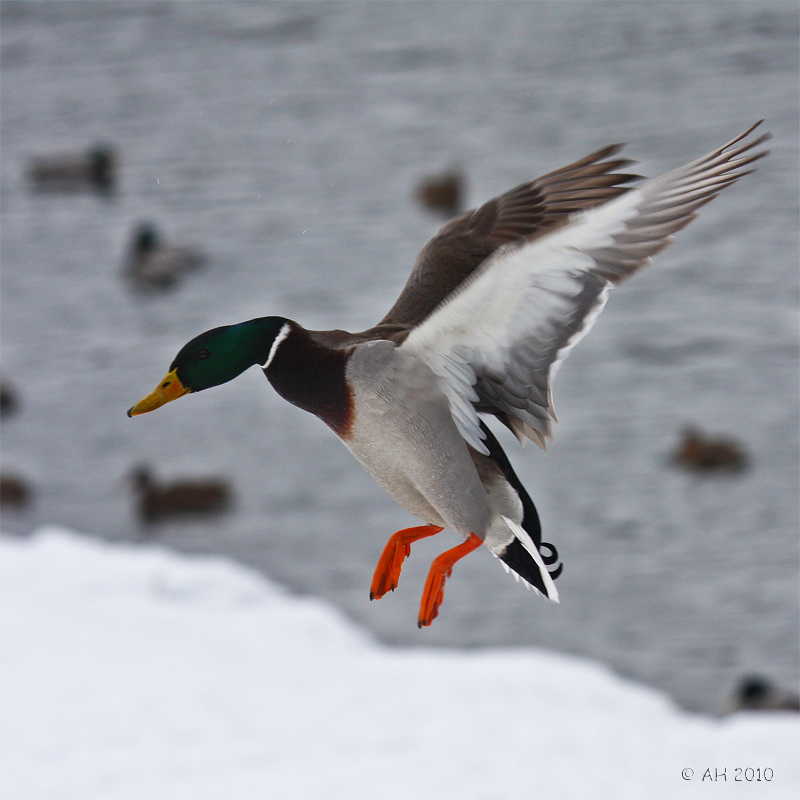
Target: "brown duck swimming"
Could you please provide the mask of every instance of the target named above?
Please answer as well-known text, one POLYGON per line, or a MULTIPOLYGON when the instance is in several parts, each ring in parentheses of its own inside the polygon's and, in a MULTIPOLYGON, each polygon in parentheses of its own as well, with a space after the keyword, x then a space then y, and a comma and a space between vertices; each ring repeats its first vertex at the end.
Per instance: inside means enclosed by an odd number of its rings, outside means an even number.
POLYGON ((754 149, 769 137, 748 138, 755 125, 720 148, 661 177, 630 187, 635 176, 616 171, 630 163, 612 158, 621 147, 616 144, 512 190, 451 220, 425 245, 397 302, 376 326, 363 332, 311 331, 284 317, 264 317, 204 332, 182 348, 156 389, 127 412, 131 416, 147 413, 183 395, 225 383, 256 364, 281 396, 325 421, 382 488, 424 524, 395 533, 386 545, 373 577, 370 596, 376 599, 397 587, 402 564, 413 542, 450 527, 465 539, 433 561, 423 593, 418 624, 426 627, 438 614, 446 579, 457 561, 483 544, 528 584, 553 601, 559 599, 553 580, 560 569, 554 547, 543 542, 536 509, 481 415, 495 416, 522 440, 529 438, 544 448, 556 421, 550 382, 570 349, 589 330, 613 286, 640 269, 695 217, 698 209, 750 170, 744 169, 767 152, 754 149))
POLYGON ((150 470, 144 466, 139 466, 133 473, 133 480, 138 496, 138 513, 141 520, 146 523, 153 523, 171 517, 191 515, 200 516, 219 513, 228 509, 231 504, 231 492, 226 482, 215 479, 184 480, 166 484, 160 484, 153 478, 150 470))
POLYGON ((22 478, 16 475, 8 474, 2 474, 0 477, 0 507, 18 510, 24 509, 30 503, 33 492, 28 483, 22 478))
POLYGON ((741 472, 748 466, 748 458, 742 447, 734 441, 728 439, 707 436, 693 427, 688 427, 684 430, 682 441, 673 455, 673 460, 675 464, 696 472, 741 472))
POLYGON ((449 216, 454 216, 463 209, 464 181, 460 172, 454 170, 424 179, 417 188, 417 198, 422 205, 434 210, 443 212, 449 216))
POLYGON ((34 190, 44 192, 73 192, 83 190, 93 190, 103 193, 111 193, 116 186, 117 155, 111 146, 100 143, 90 148, 87 152, 77 154, 65 153, 34 157, 28 168, 28 178, 34 190))

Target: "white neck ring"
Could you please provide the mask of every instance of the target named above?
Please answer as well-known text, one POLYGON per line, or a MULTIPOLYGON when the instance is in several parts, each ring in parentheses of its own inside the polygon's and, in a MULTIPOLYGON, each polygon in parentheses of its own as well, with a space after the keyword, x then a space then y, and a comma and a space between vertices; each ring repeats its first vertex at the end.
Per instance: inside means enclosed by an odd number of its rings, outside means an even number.
POLYGON ((289 323, 285 323, 282 327, 272 343, 268 356, 265 362, 261 367, 265 370, 268 368, 274 357, 277 352, 278 347, 289 334, 291 330, 289 323))

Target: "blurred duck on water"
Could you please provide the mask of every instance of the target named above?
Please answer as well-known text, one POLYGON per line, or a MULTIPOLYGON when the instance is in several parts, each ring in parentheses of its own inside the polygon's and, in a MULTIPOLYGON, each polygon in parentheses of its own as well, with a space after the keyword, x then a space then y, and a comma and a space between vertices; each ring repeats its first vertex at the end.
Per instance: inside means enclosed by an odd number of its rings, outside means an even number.
POLYGON ((789 711, 796 712, 800 711, 800 697, 795 693, 778 688, 768 679, 760 675, 750 675, 743 678, 733 695, 732 704, 734 711, 789 711))
POLYGON ((167 484, 159 485, 154 479, 148 467, 142 465, 135 469, 132 476, 135 489, 138 495, 138 515, 141 521, 147 524, 155 523, 169 518, 185 516, 200 516, 217 514, 228 510, 232 503, 232 493, 227 483, 218 479, 186 479, 167 484))
POLYGON ((18 412, 20 404, 17 393, 8 381, 3 378, 0 382, 0 417, 6 417, 14 414, 18 412))
POLYGON ((417 200, 425 207, 442 213, 448 217, 456 216, 463 209, 464 185, 464 179, 460 172, 452 170, 435 176, 431 176, 422 180, 417 189, 417 200))
POLYGON ((18 510, 22 510, 29 505, 33 494, 33 491, 27 482, 19 476, 10 474, 3 474, 0 478, 0 505, 5 509, 18 510))
POLYGON ((34 190, 41 192, 60 192, 95 191, 105 194, 111 193, 115 188, 117 180, 117 155, 109 144, 99 143, 84 153, 63 153, 33 157, 28 169, 28 178, 34 190))
POLYGON ((157 291, 173 288, 188 273, 203 265, 205 258, 201 252, 190 247, 169 245, 164 242, 156 226, 150 222, 142 222, 135 229, 124 264, 124 274, 134 287, 142 291, 157 291))
POLYGON ((689 470, 697 472, 741 472, 748 466, 748 459, 742 447, 730 439, 710 437, 705 435, 695 428, 688 427, 684 430, 682 442, 673 455, 674 463, 689 470))
POLYGON ((492 416, 524 442, 528 438, 544 448, 557 422, 550 384, 561 362, 591 326, 605 304, 610 289, 646 266, 711 199, 753 170, 749 167, 768 152, 758 148, 770 135, 748 138, 758 123, 720 147, 664 175, 631 187, 638 177, 618 170, 631 162, 613 158, 621 145, 608 146, 560 169, 520 185, 451 220, 422 248, 408 281, 393 307, 374 327, 358 333, 308 330, 293 320, 273 315, 207 330, 182 347, 155 390, 127 411, 130 417, 148 413, 180 397, 226 383, 257 364, 281 397, 323 420, 376 481, 396 501, 425 524, 393 533, 377 563, 369 594, 375 600, 397 588, 403 562, 415 541, 449 528, 464 537, 462 543, 438 556, 432 563, 422 595, 417 625, 430 626, 442 603, 445 584, 456 562, 484 544, 514 576, 552 601, 559 601, 554 581, 561 571, 555 546, 544 541, 536 508, 482 416, 492 416))

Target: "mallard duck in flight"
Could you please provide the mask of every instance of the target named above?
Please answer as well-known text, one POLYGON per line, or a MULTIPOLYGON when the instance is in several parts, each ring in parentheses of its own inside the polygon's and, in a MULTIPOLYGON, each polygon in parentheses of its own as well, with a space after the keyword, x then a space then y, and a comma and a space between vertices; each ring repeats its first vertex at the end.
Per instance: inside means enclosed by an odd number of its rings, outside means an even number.
POLYGON ((451 220, 423 248, 397 302, 375 327, 360 333, 308 330, 285 317, 264 317, 207 331, 183 346, 156 390, 128 410, 129 417, 149 412, 181 396, 227 382, 257 364, 281 397, 323 419, 385 492, 425 524, 392 534, 375 569, 370 595, 374 600, 397 587, 402 564, 413 542, 448 528, 461 534, 465 541, 434 559, 423 591, 418 626, 430 626, 442 602, 445 581, 457 561, 483 544, 520 578, 553 602, 559 599, 553 580, 560 570, 554 546, 543 542, 536 509, 481 415, 493 415, 523 442, 527 437, 544 448, 556 420, 551 391, 553 377, 572 346, 586 334, 605 303, 609 289, 641 268, 695 217, 698 209, 751 170, 743 169, 769 152, 754 149, 770 136, 747 139, 758 123, 723 146, 663 176, 629 187, 638 177, 617 171, 631 162, 612 159, 621 146, 609 146, 559 170, 519 186, 451 220))

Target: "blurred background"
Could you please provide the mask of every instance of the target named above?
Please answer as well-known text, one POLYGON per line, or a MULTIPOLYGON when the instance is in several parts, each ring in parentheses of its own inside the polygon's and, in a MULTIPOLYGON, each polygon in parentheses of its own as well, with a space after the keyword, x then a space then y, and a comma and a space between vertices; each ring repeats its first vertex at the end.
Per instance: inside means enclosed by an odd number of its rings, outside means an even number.
POLYGON ((719 714, 743 676, 756 673, 796 692, 798 663, 798 14, 796 2, 582 3, 2 2, 1 222, 3 532, 22 536, 50 522, 109 539, 156 542, 182 551, 222 553, 255 567, 297 592, 325 598, 384 641, 406 646, 539 646, 599 659, 623 674, 661 688, 686 708, 719 714), (431 559, 457 541, 450 532, 415 545, 398 591, 378 603, 367 600, 372 572, 388 535, 415 521, 381 492, 322 423, 279 399, 257 369, 226 385, 130 421, 125 410, 153 389, 184 342, 207 328, 273 313, 314 329, 364 330, 384 315, 407 278, 417 252, 448 216, 616 141, 646 177, 660 174, 719 146, 762 117, 773 134, 771 157, 711 205, 649 269, 615 292, 594 329, 565 362, 553 389, 560 425, 547 455, 499 433, 565 565, 557 607, 526 593, 485 551, 458 563, 440 616, 429 630, 415 627, 420 593, 431 559), (203 507, 212 478, 218 502, 191 516, 175 516, 159 488, 176 482, 203 507))

